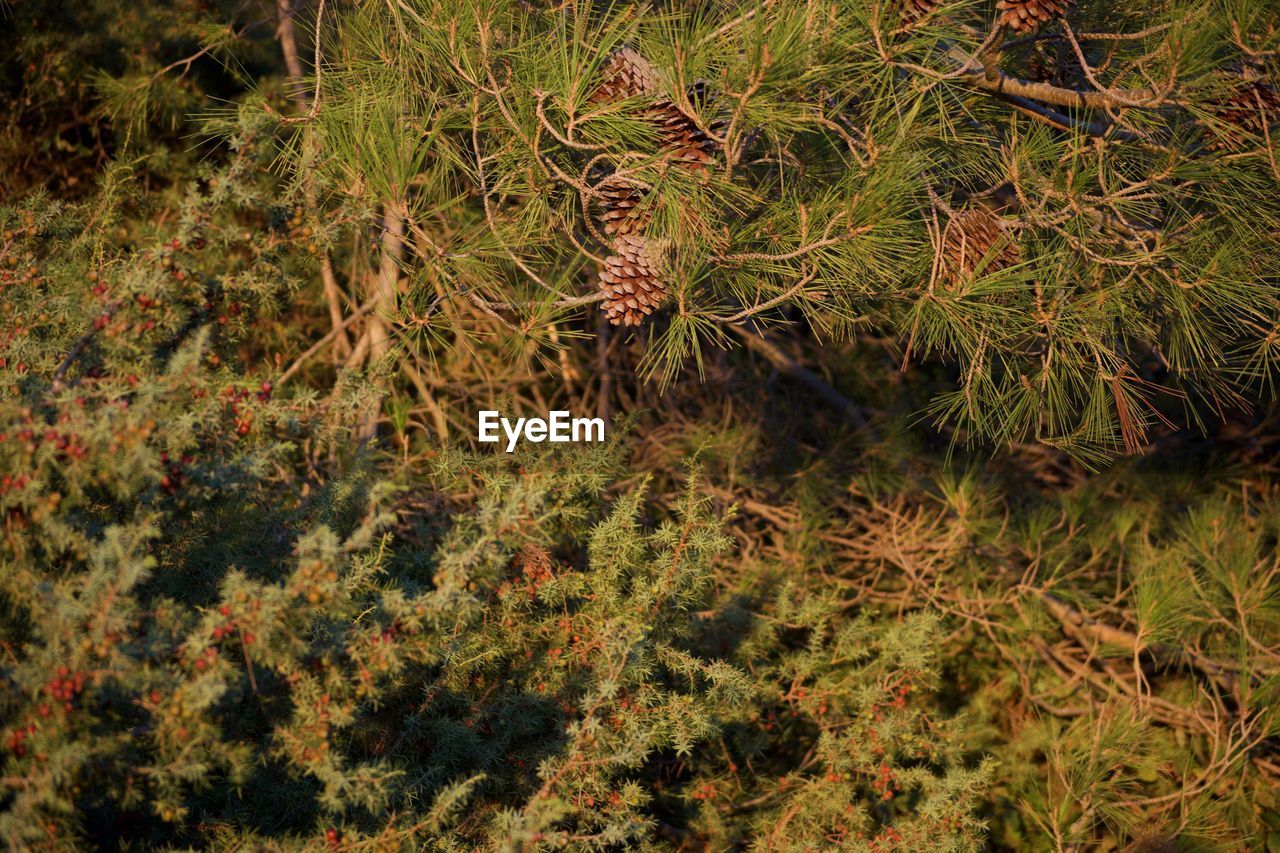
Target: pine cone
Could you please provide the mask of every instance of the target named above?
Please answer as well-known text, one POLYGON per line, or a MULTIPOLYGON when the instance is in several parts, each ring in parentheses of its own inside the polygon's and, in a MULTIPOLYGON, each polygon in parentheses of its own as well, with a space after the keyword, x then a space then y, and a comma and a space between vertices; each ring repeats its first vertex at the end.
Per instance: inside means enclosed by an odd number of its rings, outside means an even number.
MULTIPOLYGON (((607 177, 597 185, 602 232, 613 239, 614 254, 607 259, 598 284, 606 296, 603 307, 610 322, 616 325, 637 326, 666 299, 667 292, 648 241, 642 232, 650 220, 650 212, 642 207, 644 192, 620 180, 607 177)), ((712 163, 717 147, 715 139, 690 115, 668 98, 654 100, 641 114, 657 128, 661 150, 675 163, 691 171, 703 171, 712 163)), ((610 102, 643 95, 655 95, 658 90, 657 74, 652 64, 631 48, 622 48, 613 54, 606 65, 603 82, 591 97, 592 102, 610 102)), ((710 96, 706 83, 697 82, 685 94, 692 105, 703 105, 710 96)), ((714 134, 724 124, 713 121, 708 129, 714 134)))
POLYGON ((646 115, 658 126, 661 149, 670 153, 675 161, 692 169, 702 171, 712 162, 717 146, 716 142, 698 126, 696 122, 669 100, 664 99, 654 104, 646 115))
POLYGON ((642 191, 622 181, 610 178, 606 178, 594 187, 600 194, 598 201, 601 211, 600 218, 602 231, 607 235, 636 234, 643 230, 651 217, 648 209, 640 206, 643 199, 642 191))
POLYGON ((1041 26, 1065 14, 1067 8, 1074 4, 1075 0, 998 0, 997 9, 1000 13, 999 23, 1017 33, 1026 33, 1037 29, 1041 26))
POLYGON ((1055 64, 1048 57, 1038 54, 1032 54, 1027 61, 1027 78, 1033 81, 1043 83, 1049 83, 1053 81, 1056 75, 1055 64))
POLYGON ((1037 51, 1029 56, 1026 62, 1026 77, 1031 80, 1068 88, 1077 88, 1085 81, 1080 63, 1074 55, 1069 52, 1052 53, 1037 51))
POLYGON ((948 276, 953 281, 969 278, 981 267, 984 273, 996 272, 1016 264, 1022 259, 1017 245, 1006 240, 996 215, 982 207, 974 207, 961 212, 950 221, 943 235, 942 260, 948 276))
POLYGON ((1244 146, 1246 134, 1263 138, 1271 127, 1280 121, 1280 93, 1264 82, 1255 82, 1242 85, 1236 92, 1218 105, 1215 114, 1219 121, 1240 131, 1228 129, 1224 135, 1207 134, 1207 147, 1211 150, 1238 149, 1244 146))
POLYGON ((922 19, 939 5, 940 0, 903 0, 902 18, 903 24, 910 25, 922 19))
POLYGON ((617 254, 606 259, 606 264, 600 275, 599 286, 606 296, 602 307, 612 325, 637 326, 666 299, 667 290, 658 272, 656 263, 651 254, 649 241, 644 236, 636 234, 620 234, 614 244, 617 254))
MULTIPOLYGON (((656 100, 642 114, 655 125, 659 133, 661 149, 672 154, 675 160, 692 168, 700 170, 710 163, 717 148, 715 141, 699 127, 698 123, 669 99, 656 100)), ((590 98, 592 103, 609 103, 645 95, 656 95, 659 89, 657 72, 653 65, 633 48, 620 48, 611 55, 604 70, 604 80, 590 98)), ((703 104, 709 96, 706 83, 699 81, 689 88, 687 95, 691 103, 703 104)), ((722 123, 712 124, 713 132, 722 123)))
POLYGON ((631 48, 621 48, 611 54, 603 72, 603 81, 589 99, 593 103, 612 103, 638 96, 655 94, 658 90, 658 77, 652 64, 640 54, 631 48))

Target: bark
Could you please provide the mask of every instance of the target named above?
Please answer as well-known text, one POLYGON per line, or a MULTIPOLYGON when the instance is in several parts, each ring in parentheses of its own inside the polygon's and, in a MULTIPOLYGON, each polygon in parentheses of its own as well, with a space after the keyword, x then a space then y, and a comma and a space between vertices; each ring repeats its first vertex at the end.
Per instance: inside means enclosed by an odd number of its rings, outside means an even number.
POLYGON ((376 362, 390 351, 390 338, 388 330, 388 319, 395 305, 397 284, 403 259, 405 226, 403 217, 389 203, 384 208, 379 269, 370 294, 375 306, 370 322, 370 358, 376 362))

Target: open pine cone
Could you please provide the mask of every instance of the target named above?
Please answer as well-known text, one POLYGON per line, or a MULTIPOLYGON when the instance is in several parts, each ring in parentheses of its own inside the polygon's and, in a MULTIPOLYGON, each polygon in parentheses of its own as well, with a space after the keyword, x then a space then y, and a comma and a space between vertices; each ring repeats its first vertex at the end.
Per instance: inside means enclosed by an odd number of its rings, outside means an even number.
POLYGON ((1037 50, 1027 58, 1025 76, 1031 80, 1067 88, 1080 88, 1086 81, 1079 61, 1072 52, 1043 51, 1037 50))
POLYGON ((943 235, 942 260, 946 276, 953 281, 959 281, 970 277, 981 268, 984 273, 995 272, 1017 264, 1022 259, 1017 245, 1006 239, 995 214, 983 207, 973 207, 957 214, 948 224, 943 235))
POLYGON ((612 178, 606 178, 594 187, 599 194, 598 201, 600 212, 601 229, 605 235, 636 234, 643 230, 650 218, 649 211, 642 206, 643 196, 642 191, 620 180, 612 178))
MULTIPOLYGON (((714 140, 701 129, 696 121, 671 100, 665 98, 654 101, 642 114, 656 126, 659 133, 661 148, 677 161, 695 168, 703 168, 710 162, 716 148, 714 140)), ((604 80, 590 98, 592 103, 614 103, 630 98, 646 95, 655 95, 658 90, 657 71, 648 60, 631 48, 622 48, 612 54, 604 70, 604 80)), ((692 102, 702 102, 707 96, 705 83, 694 83, 687 94, 692 102)))
POLYGON ((712 162, 716 144, 698 125, 695 121, 669 100, 663 100, 656 103, 646 115, 658 125, 662 149, 670 154, 676 162, 696 170, 702 170, 712 162))
POLYGON ((1064 16, 1067 9, 1074 4, 1075 0, 998 0, 997 9, 1000 13, 999 23, 1017 33, 1025 33, 1035 30, 1056 18, 1064 16))
MULTIPOLYGON (((643 191, 617 178, 606 178, 596 185, 602 233, 613 240, 614 254, 608 258, 599 278, 599 286, 606 296, 603 306, 609 321, 615 325, 637 326, 666 299, 667 293, 648 240, 642 233, 651 218, 643 203, 643 191)), ((717 149, 716 141, 697 121, 669 98, 656 99, 639 113, 656 127, 662 152, 676 164, 692 171, 703 171, 712 163, 717 149)), ((622 48, 611 55, 604 69, 603 81, 589 99, 594 103, 613 103, 630 98, 656 95, 659 87, 656 69, 647 59, 631 48, 622 48)), ((691 103, 701 104, 710 96, 704 83, 695 83, 686 94, 691 103)), ((716 133, 719 123, 713 123, 710 129, 716 133)))
POLYGON ((605 267, 600 274, 600 287, 607 294, 602 306, 610 322, 615 325, 638 326, 645 317, 653 312, 667 298, 667 289, 658 271, 656 259, 652 257, 650 242, 645 236, 638 234, 619 234, 613 245, 617 254, 607 258, 605 267))

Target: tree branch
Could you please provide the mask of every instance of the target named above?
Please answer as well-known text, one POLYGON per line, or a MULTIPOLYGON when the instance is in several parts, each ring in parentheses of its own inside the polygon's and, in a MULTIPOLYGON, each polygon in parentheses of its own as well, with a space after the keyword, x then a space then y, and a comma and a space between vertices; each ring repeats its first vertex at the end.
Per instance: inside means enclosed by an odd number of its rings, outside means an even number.
POLYGON ((1094 109, 1130 107, 1154 108, 1167 104, 1169 92, 1152 88, 1134 89, 1110 89, 1091 92, 1065 88, 1046 83, 1028 81, 997 71, 994 79, 988 79, 987 73, 978 59, 955 46, 948 55, 962 64, 960 78, 976 88, 991 92, 1024 98, 1055 106, 1094 109))
POLYGON ((729 326, 741 339, 746 347, 761 355, 785 375, 807 386, 826 402, 848 416, 860 429, 865 431, 872 440, 878 440, 878 436, 859 407, 814 372, 796 362, 765 338, 751 330, 740 326, 729 326))

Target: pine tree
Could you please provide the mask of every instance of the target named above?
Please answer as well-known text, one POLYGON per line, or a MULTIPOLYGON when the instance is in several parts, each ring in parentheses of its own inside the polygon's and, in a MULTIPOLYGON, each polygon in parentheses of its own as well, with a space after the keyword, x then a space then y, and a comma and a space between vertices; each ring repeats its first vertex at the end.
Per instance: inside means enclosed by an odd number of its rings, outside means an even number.
POLYGON ((1277 321, 1277 12, 1266 2, 987 0, 636 6, 416 0, 134 6, 98 0, 38 10, 14 1, 0 75, 0 487, 0 838, 10 848, 191 847, 274 849, 1267 849, 1277 829, 1277 422, 1271 392, 1277 321), (528 417, 563 408, 609 420, 606 445, 525 445, 510 455, 474 440, 480 408, 528 417))
POLYGON ((1236 3, 1220 16, 1172 6, 1134 30, 1139 14, 1039 0, 995 4, 831 6, 820 28, 806 7, 784 5, 742 15, 609 13, 572 5, 551 13, 514 4, 470 10, 432 6, 386 14, 376 8, 332 20, 335 49, 345 56, 384 56, 386 64, 336 66, 320 77, 316 138, 328 179, 356 210, 382 205, 410 223, 409 273, 439 284, 405 294, 413 313, 442 298, 482 305, 512 347, 556 348, 551 328, 565 317, 602 310, 610 322, 644 330, 646 373, 670 384, 689 360, 701 364, 705 350, 779 324, 802 323, 838 340, 864 332, 896 339, 907 363, 952 364, 954 390, 937 393, 929 414, 974 442, 1038 441, 1094 461, 1140 449, 1160 422, 1196 423, 1214 406, 1249 399, 1271 376, 1274 313, 1272 227, 1278 215, 1255 189, 1271 184, 1268 14, 1236 3), (977 288, 939 294, 937 269, 954 266, 960 212, 982 207, 1005 235, 998 260, 977 273, 977 288), (424 141, 357 140, 381 109, 419 117, 424 141), (446 21, 445 35, 425 32, 429 20, 446 21), (568 30, 576 34, 573 49, 555 47, 568 30), (424 169, 435 183, 409 184, 424 169), (457 186, 475 203, 454 203, 457 186))

